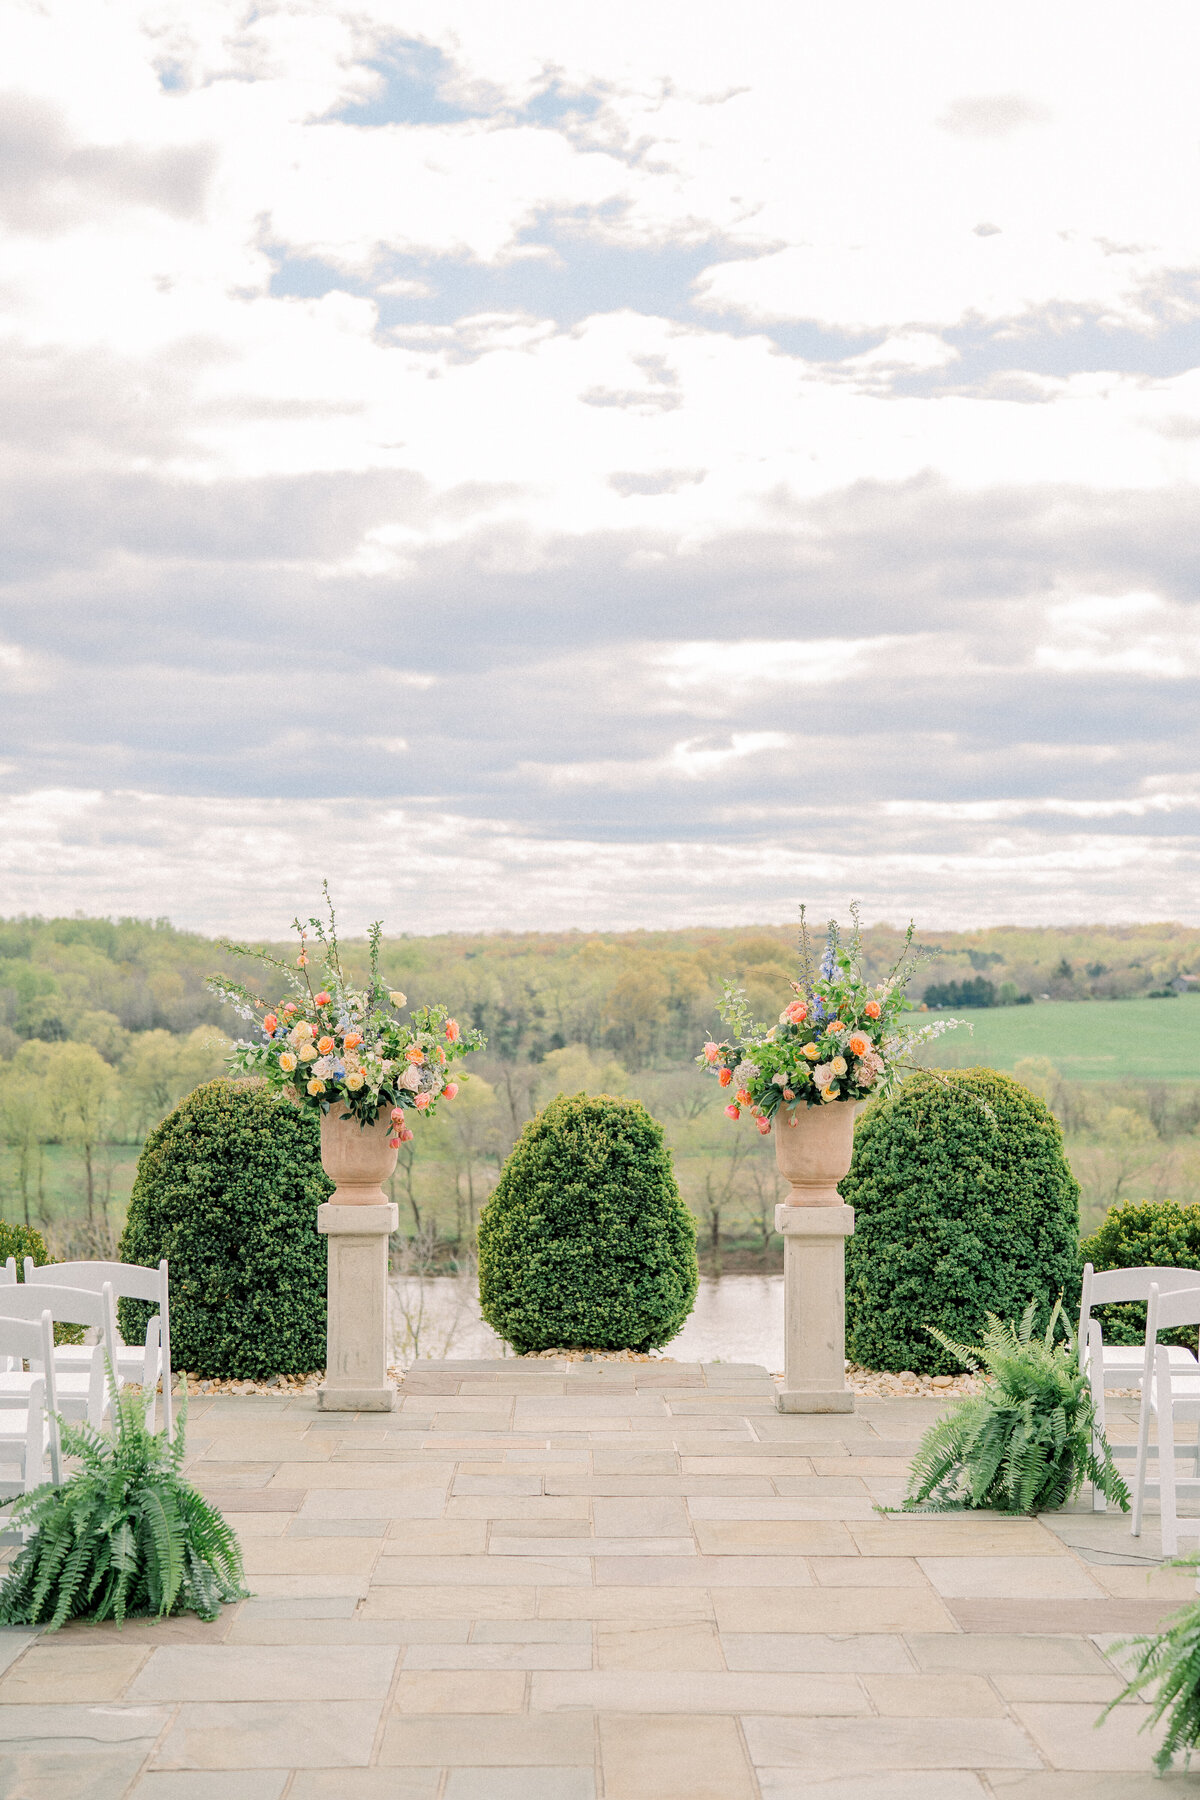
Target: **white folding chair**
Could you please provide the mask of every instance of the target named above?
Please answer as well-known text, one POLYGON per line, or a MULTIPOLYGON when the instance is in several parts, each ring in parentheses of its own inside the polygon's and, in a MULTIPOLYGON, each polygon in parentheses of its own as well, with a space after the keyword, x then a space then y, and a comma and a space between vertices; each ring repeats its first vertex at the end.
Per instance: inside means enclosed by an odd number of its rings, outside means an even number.
MULTIPOLYGON (((106 1359, 114 1356, 116 1333, 115 1312, 111 1286, 105 1283, 100 1292, 45 1283, 11 1284, 0 1288, 0 1313, 13 1319, 39 1320, 43 1310, 49 1310, 53 1323, 99 1328, 100 1341, 91 1346, 57 1346, 54 1350, 57 1405, 64 1419, 85 1419, 99 1429, 108 1404, 106 1359), (60 1361, 64 1347, 77 1351, 77 1358, 65 1371, 60 1361)), ((0 1358, 0 1406, 23 1405, 37 1372, 27 1373, 20 1367, 20 1358, 0 1358)))
MULTIPOLYGON (((1200 1375, 1173 1368, 1168 1348, 1157 1343, 1158 1332, 1188 1325, 1200 1325, 1200 1286, 1161 1295, 1152 1282, 1148 1298, 1131 1526, 1134 1537, 1140 1536, 1146 1491, 1157 1487, 1160 1499, 1162 1547, 1164 1557, 1176 1556, 1178 1545, 1177 1497, 1179 1488, 1200 1489, 1200 1375), (1180 1477, 1176 1468, 1176 1426, 1189 1423, 1197 1425, 1193 1475, 1180 1477), (1150 1426, 1153 1419, 1157 1426, 1158 1482, 1148 1476, 1150 1426)), ((1200 1519, 1188 1521, 1192 1529, 1200 1529, 1200 1519)))
MULTIPOLYGON (((110 1285, 115 1299, 128 1298, 146 1302, 158 1308, 147 1323, 144 1346, 127 1346, 117 1332, 115 1343, 114 1369, 119 1383, 138 1383, 148 1397, 147 1423, 152 1430, 155 1424, 157 1385, 162 1379, 164 1428, 169 1439, 173 1434, 167 1261, 162 1259, 156 1269, 118 1262, 80 1261, 36 1266, 26 1257, 24 1267, 26 1283, 56 1283, 99 1291, 106 1283, 110 1285)), ((61 1373, 80 1363, 86 1353, 82 1346, 59 1346, 58 1366, 61 1373)))
MULTIPOLYGON (((1092 1317, 1093 1307, 1118 1303, 1147 1302, 1152 1283, 1161 1294, 1200 1287, 1200 1269, 1144 1266, 1096 1272, 1089 1262, 1084 1265, 1078 1339, 1080 1367, 1089 1377, 1097 1427, 1101 1434, 1106 1427, 1105 1386, 1139 1386, 1145 1357, 1144 1345, 1105 1345, 1100 1321, 1092 1317)), ((1173 1371, 1180 1373, 1200 1373, 1200 1363, 1192 1349, 1171 1345, 1166 1351, 1173 1371)), ((1104 1494, 1093 1485, 1092 1502, 1094 1511, 1106 1511, 1104 1494)))
POLYGON ((35 1371, 21 1403, 0 1407, 0 1488, 29 1493, 43 1483, 45 1457, 49 1454, 51 1478, 57 1485, 63 1479, 58 1424, 58 1398, 54 1360, 53 1324, 49 1307, 35 1319, 11 1318, 0 1313, 0 1357, 18 1364, 27 1360, 35 1371))

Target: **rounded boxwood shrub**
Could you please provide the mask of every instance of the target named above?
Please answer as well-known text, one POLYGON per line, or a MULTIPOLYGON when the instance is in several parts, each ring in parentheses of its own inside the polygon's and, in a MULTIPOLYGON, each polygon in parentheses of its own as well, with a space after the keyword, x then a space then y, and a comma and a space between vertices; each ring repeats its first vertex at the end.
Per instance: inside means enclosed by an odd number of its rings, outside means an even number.
MULTIPOLYGON (((259 1379, 320 1369, 325 1361, 327 1250, 316 1229, 316 1209, 333 1190, 319 1163, 319 1123, 259 1085, 219 1079, 197 1088, 151 1133, 140 1158, 119 1253, 123 1261, 153 1266, 165 1256, 169 1263, 172 1366, 208 1377, 259 1379)), ((142 1302, 119 1301, 120 1330, 128 1343, 141 1340, 151 1308, 142 1302)))
MULTIPOLYGON (((1123 1204, 1109 1209, 1097 1230, 1081 1244, 1081 1261, 1090 1261, 1096 1270, 1149 1266, 1196 1267, 1200 1286, 1200 1204, 1183 1205, 1167 1200, 1123 1204)), ((1094 1316, 1101 1321, 1105 1342, 1120 1345, 1144 1344, 1147 1307, 1136 1302, 1093 1308, 1094 1316)), ((1196 1349, 1197 1331, 1195 1325, 1160 1334, 1160 1341, 1196 1349)))
POLYGON ((481 1216, 479 1232, 480 1301, 484 1319, 520 1353, 547 1348, 648 1349, 665 1345, 677 1334, 692 1309, 698 1285, 695 1222, 680 1196, 661 1128, 637 1101, 581 1094, 557 1097, 524 1129, 481 1216))
POLYGON ((1059 1126, 1043 1102, 1017 1081, 986 1068, 960 1071, 916 1074, 889 1099, 874 1103, 857 1123, 852 1168, 839 1190, 856 1212, 854 1235, 847 1242, 847 1349, 851 1358, 872 1369, 958 1375, 962 1368, 923 1328, 932 1324, 960 1343, 979 1343, 989 1311, 1015 1323, 1033 1298, 1043 1324, 1060 1292, 1068 1309, 1079 1304, 1078 1186, 1067 1164, 1059 1126))
MULTIPOLYGON (((15 1258, 17 1281, 24 1282, 24 1258, 29 1257, 36 1267, 46 1266, 54 1260, 50 1257, 43 1235, 32 1227, 0 1220, 0 1264, 6 1263, 10 1257, 15 1258)), ((55 1343, 82 1344, 85 1336, 85 1326, 59 1322, 54 1325, 55 1343)))
POLYGON ((28 1256, 36 1266, 45 1266, 51 1261, 43 1235, 32 1227, 0 1221, 0 1264, 6 1263, 9 1257, 15 1257, 18 1282, 24 1280, 24 1259, 28 1256))

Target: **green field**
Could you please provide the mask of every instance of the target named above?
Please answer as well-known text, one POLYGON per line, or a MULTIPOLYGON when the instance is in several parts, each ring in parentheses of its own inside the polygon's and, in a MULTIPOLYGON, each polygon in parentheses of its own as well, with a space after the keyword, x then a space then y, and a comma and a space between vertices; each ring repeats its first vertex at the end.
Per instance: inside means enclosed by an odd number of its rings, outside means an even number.
POLYGON ((1169 1000, 1139 999, 1109 1002, 1042 1002, 1031 1006, 964 1010, 955 1015, 971 1021, 971 1035, 962 1026, 923 1054, 922 1061, 940 1067, 990 1066, 998 1070, 1011 1070, 1021 1058, 1046 1057, 1066 1080, 1115 1082, 1121 1080, 1200 1081, 1200 997, 1188 995, 1169 1000))

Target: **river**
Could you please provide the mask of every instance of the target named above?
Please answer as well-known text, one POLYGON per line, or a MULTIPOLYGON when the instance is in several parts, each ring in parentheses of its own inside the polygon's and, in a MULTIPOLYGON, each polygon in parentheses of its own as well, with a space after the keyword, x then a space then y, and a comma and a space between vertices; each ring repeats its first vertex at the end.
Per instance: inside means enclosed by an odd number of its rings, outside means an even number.
MULTIPOLYGON (((664 1354, 679 1361, 757 1362, 776 1372, 783 1367, 783 1275, 729 1275, 701 1280, 695 1306, 681 1333, 664 1350, 664 1354)), ((502 1357, 512 1352, 481 1319, 475 1283, 450 1277, 428 1277, 421 1280, 400 1278, 393 1281, 393 1330, 396 1362, 402 1366, 417 1358, 466 1357, 502 1357)))

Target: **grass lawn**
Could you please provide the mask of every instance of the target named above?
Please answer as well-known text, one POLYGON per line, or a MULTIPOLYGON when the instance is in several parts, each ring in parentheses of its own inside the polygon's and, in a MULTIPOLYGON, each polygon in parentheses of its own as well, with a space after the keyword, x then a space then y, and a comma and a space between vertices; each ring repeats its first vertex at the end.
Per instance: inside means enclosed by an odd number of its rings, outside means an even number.
POLYGON ((1123 1078, 1186 1081, 1200 1080, 1200 997, 1188 995, 1169 1000, 1135 1000, 1112 1002, 1040 1002, 1031 1006, 959 1010, 956 1015, 972 1022, 973 1035, 960 1028, 930 1048, 921 1059, 930 1065, 944 1067, 986 1066, 1009 1071, 1019 1059, 1032 1056, 1047 1057, 1065 1079, 1077 1081, 1117 1081, 1123 1078))

